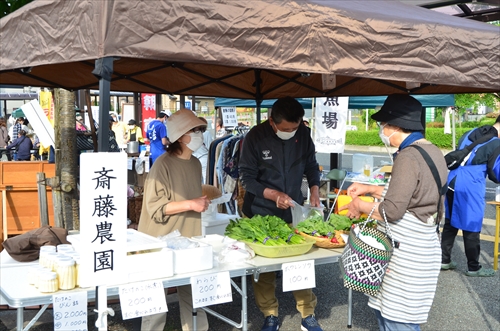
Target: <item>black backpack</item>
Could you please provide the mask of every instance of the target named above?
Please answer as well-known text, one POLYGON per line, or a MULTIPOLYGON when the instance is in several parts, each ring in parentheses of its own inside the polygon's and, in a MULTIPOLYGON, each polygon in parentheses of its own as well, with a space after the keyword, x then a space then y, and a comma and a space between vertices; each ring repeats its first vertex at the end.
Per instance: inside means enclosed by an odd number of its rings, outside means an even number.
POLYGON ((483 143, 488 141, 497 136, 493 134, 487 134, 464 148, 453 151, 445 155, 445 159, 447 166, 449 170, 453 170, 459 167, 465 159, 476 146, 483 143))

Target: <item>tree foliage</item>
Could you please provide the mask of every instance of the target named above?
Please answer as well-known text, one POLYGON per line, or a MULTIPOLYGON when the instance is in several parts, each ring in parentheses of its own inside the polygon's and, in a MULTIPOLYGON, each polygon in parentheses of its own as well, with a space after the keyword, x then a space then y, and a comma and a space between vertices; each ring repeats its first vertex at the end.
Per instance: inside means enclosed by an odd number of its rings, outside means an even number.
POLYGON ((0 0, 0 18, 5 16, 11 13, 29 3, 33 1, 34 0, 0 0))
POLYGON ((472 113, 477 113, 479 107, 483 105, 496 110, 496 106, 500 101, 500 93, 486 93, 482 94, 455 94, 455 106, 460 114, 466 113, 467 109, 472 109, 472 113))

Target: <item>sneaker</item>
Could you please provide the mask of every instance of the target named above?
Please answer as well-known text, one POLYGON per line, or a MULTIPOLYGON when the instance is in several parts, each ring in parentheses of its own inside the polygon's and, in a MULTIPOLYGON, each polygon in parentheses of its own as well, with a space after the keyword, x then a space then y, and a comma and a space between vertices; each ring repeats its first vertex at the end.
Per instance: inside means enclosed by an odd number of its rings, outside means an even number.
POLYGON ((275 331, 279 330, 280 324, 279 319, 277 316, 271 315, 269 316, 267 316, 262 327, 261 331, 275 331))
POLYGON ((450 261, 450 263, 445 263, 447 264, 442 263, 441 266, 441 270, 451 270, 456 269, 457 265, 457 263, 453 261, 450 261))
POLYGON ((308 317, 302 319, 301 328, 302 331, 323 331, 319 324, 313 315, 306 316, 308 317))

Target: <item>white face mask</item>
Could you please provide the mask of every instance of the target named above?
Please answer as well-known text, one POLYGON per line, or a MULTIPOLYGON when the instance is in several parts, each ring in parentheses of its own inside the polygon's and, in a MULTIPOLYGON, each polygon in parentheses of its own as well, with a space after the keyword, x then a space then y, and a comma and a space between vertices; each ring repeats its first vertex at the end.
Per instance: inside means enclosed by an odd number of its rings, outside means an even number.
POLYGON ((193 152, 200 148, 203 144, 203 136, 202 132, 199 132, 197 133, 192 132, 188 134, 191 138, 191 141, 187 144, 186 145, 189 149, 193 151, 193 152))
POLYGON ((295 130, 291 132, 287 132, 281 131, 274 125, 277 131, 276 134, 280 139, 284 140, 288 140, 292 138, 295 134, 298 131, 296 130, 295 130))
POLYGON ((396 132, 395 130, 390 136, 386 136, 383 132, 384 127, 388 124, 386 124, 381 126, 380 127, 379 132, 379 136, 381 140, 387 148, 387 146, 390 146, 390 139, 396 132))

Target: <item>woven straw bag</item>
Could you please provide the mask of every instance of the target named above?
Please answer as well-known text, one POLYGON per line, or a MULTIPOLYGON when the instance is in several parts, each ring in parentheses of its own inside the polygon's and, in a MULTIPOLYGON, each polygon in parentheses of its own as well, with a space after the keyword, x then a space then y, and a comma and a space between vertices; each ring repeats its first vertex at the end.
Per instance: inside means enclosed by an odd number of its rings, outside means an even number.
POLYGON ((388 234, 374 228, 367 228, 366 225, 369 221, 374 210, 374 206, 367 219, 360 228, 357 236, 353 227, 350 232, 348 242, 341 257, 341 268, 343 275, 344 287, 368 294, 375 297, 380 289, 387 268, 395 246, 391 234, 384 210, 383 215, 388 234), (386 248, 382 249, 373 247, 359 238, 359 233, 374 238, 386 248))

